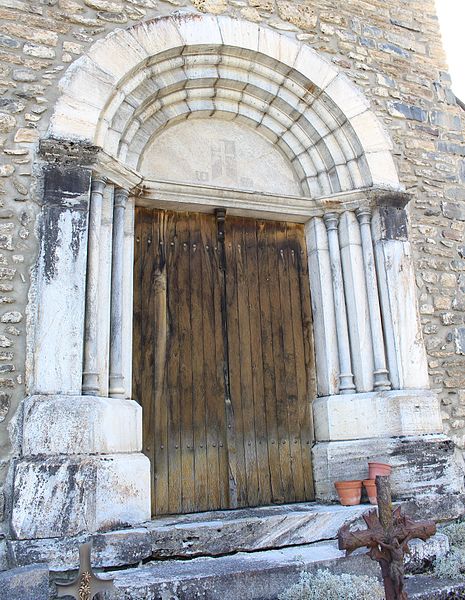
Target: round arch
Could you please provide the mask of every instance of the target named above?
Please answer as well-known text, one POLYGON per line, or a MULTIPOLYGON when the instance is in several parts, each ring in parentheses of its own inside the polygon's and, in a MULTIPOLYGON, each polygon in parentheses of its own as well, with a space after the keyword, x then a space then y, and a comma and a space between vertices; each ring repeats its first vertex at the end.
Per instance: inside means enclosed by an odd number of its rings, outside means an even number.
POLYGON ((308 46, 290 37, 256 24, 223 16, 178 13, 138 24, 128 29, 115 31, 96 43, 70 67, 59 85, 61 93, 51 120, 48 137, 95 144, 127 166, 137 170, 146 150, 161 131, 185 119, 210 117, 241 122, 259 133, 274 144, 292 165, 303 196, 318 197, 351 190, 378 187, 399 190, 400 186, 391 152, 392 143, 382 124, 370 108, 369 102, 353 83, 333 65, 308 46))

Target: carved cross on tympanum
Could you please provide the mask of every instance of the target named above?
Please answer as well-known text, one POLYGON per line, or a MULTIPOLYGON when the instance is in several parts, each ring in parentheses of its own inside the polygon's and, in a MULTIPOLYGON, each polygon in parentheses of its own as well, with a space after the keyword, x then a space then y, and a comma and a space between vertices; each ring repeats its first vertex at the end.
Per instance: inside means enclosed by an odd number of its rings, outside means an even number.
POLYGON ((58 597, 72 596, 77 600, 92 600, 97 593, 106 591, 115 590, 113 580, 104 580, 97 577, 92 570, 90 556, 92 543, 85 543, 80 546, 79 550, 80 562, 80 566, 77 578, 73 582, 67 583, 57 583, 57 593, 58 597))
POLYGON ((376 481, 378 504, 378 515, 376 509, 363 516, 368 529, 364 530, 350 531, 348 524, 338 531, 339 550, 346 550, 347 556, 357 548, 369 547, 368 556, 380 563, 384 584, 386 600, 408 600, 404 584, 404 554, 409 553, 408 542, 413 539, 417 538, 425 541, 436 533, 436 524, 432 521, 414 521, 403 514, 399 506, 393 512, 389 477, 376 476, 376 481))

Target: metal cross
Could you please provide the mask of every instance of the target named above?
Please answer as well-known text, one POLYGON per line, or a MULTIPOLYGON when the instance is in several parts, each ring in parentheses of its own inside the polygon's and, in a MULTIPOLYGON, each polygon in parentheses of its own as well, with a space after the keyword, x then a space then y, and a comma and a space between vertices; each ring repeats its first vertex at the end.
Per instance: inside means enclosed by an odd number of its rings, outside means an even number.
POLYGON ((392 510, 391 490, 388 477, 376 476, 376 483, 378 502, 378 513, 374 510, 363 516, 367 526, 367 530, 350 531, 348 524, 338 531, 339 549, 346 550, 346 556, 358 548, 369 547, 368 555, 380 564, 384 583, 386 600, 407 600, 407 595, 404 584, 404 555, 409 552, 408 543, 411 539, 418 538, 424 541, 436 533, 436 524, 432 521, 414 521, 402 514, 401 507, 392 510))
POLYGON ((73 582, 67 583, 56 583, 57 589, 58 597, 71 596, 78 600, 92 600, 97 593, 106 591, 115 590, 113 580, 104 580, 97 577, 92 570, 90 558, 92 543, 85 543, 80 546, 79 550, 80 562, 80 566, 77 578, 73 582))

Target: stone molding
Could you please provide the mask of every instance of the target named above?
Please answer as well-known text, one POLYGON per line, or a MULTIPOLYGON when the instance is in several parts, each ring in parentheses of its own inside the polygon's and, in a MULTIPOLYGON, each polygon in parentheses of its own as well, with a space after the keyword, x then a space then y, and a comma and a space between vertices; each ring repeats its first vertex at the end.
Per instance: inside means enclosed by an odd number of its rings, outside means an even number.
POLYGON ((293 163, 305 188, 313 195, 370 186, 383 186, 396 190, 401 190, 392 155, 392 143, 380 120, 376 117, 363 93, 328 60, 306 45, 261 25, 224 16, 177 13, 138 24, 126 30, 116 30, 94 44, 85 54, 70 66, 60 83, 61 96, 52 115, 48 137, 77 141, 99 146, 135 169, 146 146, 151 142, 161 120, 165 126, 172 121, 217 112, 219 118, 237 118, 254 127, 261 126, 263 134, 277 144, 293 163), (157 98, 159 90, 174 83, 179 86, 160 102, 157 98), (339 142, 332 132, 334 122, 345 124, 338 130, 347 142, 339 142), (194 93, 185 83, 191 77, 199 83, 194 93), (255 63, 258 76, 250 77, 250 59, 255 63), (215 87, 215 103, 209 94, 198 93, 215 87), (207 47, 209 56, 203 63, 198 60, 207 47), (253 93, 236 91, 249 85, 254 88, 253 93), (311 117, 315 101, 321 113, 311 117), (212 64, 212 51, 218 54, 217 64, 212 64), (135 98, 130 104, 123 101, 128 94, 135 98), (320 128, 326 120, 329 128, 320 128), (235 87, 226 82, 238 81, 235 87), (321 155, 329 158, 322 164, 321 155), (93 89, 92 98, 86 93, 93 89), (196 59, 190 64, 191 54, 196 59), (266 108, 267 118, 262 119, 266 108))

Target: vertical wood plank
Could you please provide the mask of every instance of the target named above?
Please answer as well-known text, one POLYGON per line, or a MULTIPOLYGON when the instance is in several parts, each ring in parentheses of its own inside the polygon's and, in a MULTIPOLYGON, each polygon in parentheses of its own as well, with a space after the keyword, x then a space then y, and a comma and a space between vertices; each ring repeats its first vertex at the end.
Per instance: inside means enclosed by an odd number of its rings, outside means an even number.
POLYGON ((302 305, 304 300, 301 296, 301 270, 302 258, 302 250, 299 237, 299 226, 288 224, 286 228, 287 248, 287 257, 290 305, 290 322, 292 330, 293 352, 295 369, 296 399, 294 414, 294 418, 290 419, 290 434, 292 446, 296 454, 300 453, 300 458, 302 466, 302 487, 300 499, 304 500, 308 497, 311 478, 310 448, 307 444, 309 431, 308 426, 310 419, 310 401, 307 384, 306 356, 305 355, 302 305))
POLYGON ((154 338, 153 393, 155 427, 154 436, 156 480, 156 499, 157 513, 162 514, 169 512, 169 477, 168 454, 168 414, 166 384, 167 336, 167 287, 166 264, 166 227, 167 213, 161 211, 158 215, 158 227, 154 224, 152 251, 152 259, 154 263, 151 294, 151 300, 153 309, 154 329, 155 334, 154 338))
POLYGON ((222 433, 225 427, 224 410, 224 388, 222 372, 218 380, 217 364, 222 361, 223 353, 216 355, 214 290, 219 286, 218 272, 215 268, 214 257, 214 249, 216 242, 216 227, 215 218, 210 215, 200 215, 200 248, 202 277, 203 351, 205 399, 206 457, 206 469, 209 506, 217 507, 222 506, 219 458, 220 443, 223 439, 222 433))
POLYGON ((276 390, 276 408, 278 428, 278 438, 280 460, 283 488, 286 502, 295 502, 295 493, 289 439, 289 432, 286 371, 285 363, 284 328, 286 316, 281 306, 281 281, 283 276, 279 271, 283 269, 283 262, 280 256, 279 248, 280 238, 277 231, 277 225, 268 223, 267 228, 268 243, 267 250, 269 270, 272 277, 272 292, 271 304, 274 363, 276 390))
POLYGON ((169 469, 168 473, 169 513, 182 513, 182 496, 181 423, 180 382, 180 357, 179 312, 178 270, 180 249, 177 233, 178 214, 173 212, 167 212, 166 245, 167 297, 168 327, 167 375, 166 398, 168 409, 168 453, 169 469))
POLYGON ((190 219, 191 241, 190 259, 191 325, 192 359, 193 378, 192 382, 194 441, 194 457, 195 473, 194 477, 196 510, 206 510, 208 506, 207 481, 206 423, 204 360, 203 322, 204 312, 202 286, 202 265, 201 228, 200 215, 192 214, 190 219))
POLYGON ((272 501, 278 503, 283 503, 286 499, 284 494, 281 470, 276 397, 279 387, 276 383, 276 376, 274 364, 275 353, 273 335, 272 313, 271 302, 274 297, 275 284, 274 274, 270 273, 268 255, 269 234, 266 221, 258 221, 258 275, 260 291, 261 325, 264 395, 264 410, 266 417, 268 437, 268 453, 272 501))
POLYGON ((141 255, 140 278, 140 285, 139 289, 142 320, 141 329, 141 343, 138 363, 142 373, 141 379, 139 400, 142 406, 143 414, 143 436, 144 452, 149 458, 151 463, 152 483, 152 510, 156 513, 155 455, 154 440, 154 425, 153 374, 155 350, 155 333, 152 297, 152 284, 154 265, 152 253, 153 239, 153 224, 158 230, 158 218, 153 216, 152 211, 140 208, 140 249, 141 255))
POLYGON ((270 466, 268 454, 268 437, 266 411, 264 396, 261 314, 260 295, 260 285, 258 268, 257 245, 257 222, 250 219, 243 219, 245 271, 246 286, 248 293, 251 368, 254 418, 254 439, 257 461, 258 496, 256 501, 260 505, 269 504, 272 500, 270 478, 270 466))
POLYGON ((312 319, 308 266, 307 251, 303 227, 299 225, 299 234, 298 236, 301 254, 301 259, 299 267, 299 275, 301 309, 302 336, 303 340, 306 376, 306 408, 304 424, 301 430, 302 436, 302 446, 305 473, 306 497, 313 500, 314 494, 314 489, 313 474, 311 460, 311 451, 314 435, 312 403, 317 395, 316 366, 315 360, 312 319))
POLYGON ((179 387, 181 411, 182 475, 182 512, 192 512, 196 510, 195 499, 194 472, 194 445, 193 422, 192 371, 192 354, 191 341, 192 335, 190 301, 190 237, 189 226, 187 218, 179 218, 177 230, 179 242, 178 276, 178 297, 179 307, 178 311, 179 343, 182 350, 180 357, 179 387))
POLYGON ((227 307, 227 329, 229 352, 229 367, 231 402, 231 411, 234 419, 236 460, 236 489, 238 506, 247 506, 247 486, 246 463, 244 441, 244 427, 242 405, 243 405, 241 379, 242 381, 241 362, 241 344, 239 326, 237 271, 237 255, 236 248, 237 242, 234 235, 235 231, 230 219, 226 219, 225 229, 227 307))

